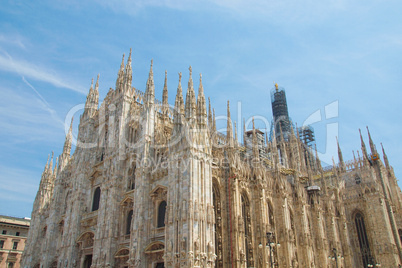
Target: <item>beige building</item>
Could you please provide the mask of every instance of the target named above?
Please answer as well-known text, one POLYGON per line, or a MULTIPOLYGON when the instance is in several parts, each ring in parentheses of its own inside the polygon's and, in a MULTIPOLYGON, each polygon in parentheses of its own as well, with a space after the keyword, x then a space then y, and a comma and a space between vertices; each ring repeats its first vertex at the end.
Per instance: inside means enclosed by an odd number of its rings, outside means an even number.
POLYGON ((184 101, 180 73, 174 107, 169 107, 166 78, 161 102, 156 100, 152 64, 144 93, 132 86, 131 52, 126 64, 123 59, 117 78, 115 89, 111 88, 99 108, 99 78, 89 91, 84 111, 80 118, 76 148, 71 157, 72 135, 71 127, 65 141, 63 152, 54 166, 52 157, 44 169, 32 213, 32 224, 23 258, 23 267, 244 267, 387 267, 397 268, 402 259, 401 241, 399 236, 402 232, 401 195, 395 176, 384 151, 382 161, 370 135, 368 141, 370 154, 361 138, 361 154, 345 163, 338 148, 339 164, 323 168, 316 152, 302 140, 288 118, 285 95, 277 86, 273 92, 274 125, 269 141, 261 130, 240 127, 244 142, 240 144, 236 128, 231 121, 229 103, 227 107, 227 132, 223 134, 217 132, 214 112, 206 102, 201 76, 197 96, 194 89, 191 67, 184 101))
POLYGON ((0 216, 0 268, 20 268, 20 261, 23 250, 24 251, 26 239, 28 232, 30 224, 30 219, 26 218, 19 218, 4 216, 0 216))

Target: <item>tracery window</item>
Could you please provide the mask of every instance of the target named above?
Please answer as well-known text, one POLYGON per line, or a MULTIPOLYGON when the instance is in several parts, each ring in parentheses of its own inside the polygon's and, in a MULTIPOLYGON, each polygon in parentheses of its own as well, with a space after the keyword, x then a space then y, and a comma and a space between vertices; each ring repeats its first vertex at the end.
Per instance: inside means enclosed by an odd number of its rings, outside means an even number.
POLYGON ((93 199, 92 207, 92 211, 95 211, 99 209, 100 198, 101 192, 100 187, 97 187, 94 192, 93 199))
POLYGON ((362 259, 364 267, 368 267, 366 266, 371 263, 368 262, 372 259, 370 250, 369 241, 367 235, 365 224, 363 215, 359 212, 355 214, 355 222, 359 243, 362 256, 362 259))
POLYGON ((131 225, 133 213, 133 210, 130 210, 128 213, 126 221, 126 235, 129 235, 131 232, 131 225))
POLYGON ((400 240, 401 244, 402 242, 402 229, 399 229, 398 232, 400 240))
POLYGON ((158 208, 157 225, 158 228, 166 226, 165 225, 165 221, 166 209, 166 205, 167 205, 166 201, 161 201, 158 208))
POLYGON ((222 238, 222 225, 221 206, 221 202, 219 190, 218 186, 214 184, 213 187, 213 202, 215 218, 215 253, 217 257, 215 261, 215 267, 220 268, 218 267, 223 267, 222 238))
POLYGON ((244 247, 247 266, 248 267, 254 267, 253 255, 253 251, 251 246, 252 244, 251 222, 250 213, 250 205, 247 197, 243 194, 241 196, 241 208, 243 221, 244 229, 244 247))

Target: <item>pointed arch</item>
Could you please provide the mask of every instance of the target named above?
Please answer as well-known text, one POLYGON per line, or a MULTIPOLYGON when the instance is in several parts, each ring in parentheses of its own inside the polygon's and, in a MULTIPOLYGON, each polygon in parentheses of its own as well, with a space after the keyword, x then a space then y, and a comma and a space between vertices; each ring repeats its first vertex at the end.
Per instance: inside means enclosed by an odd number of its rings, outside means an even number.
POLYGON ((244 237, 243 237, 246 262, 247 263, 247 267, 254 267, 253 249, 252 248, 253 242, 251 223, 251 219, 250 202, 247 194, 244 190, 241 194, 241 214, 243 221, 243 227, 244 237))
POLYGON ((115 260, 115 266, 113 267, 127 267, 127 262, 129 258, 129 250, 127 247, 123 247, 119 249, 118 249, 114 256, 115 260))
POLYGON ((99 209, 100 198, 101 194, 101 190, 99 186, 95 189, 93 196, 92 209, 92 211, 95 211, 99 209))
POLYGON ((166 210, 167 202, 163 200, 163 201, 160 202, 158 207, 157 224, 157 228, 165 227, 165 220, 166 210))
POLYGON ((133 215, 133 211, 132 209, 128 212, 126 220, 126 235, 130 235, 131 233, 131 224, 133 215))
POLYGON ((83 233, 82 233, 76 241, 79 245, 80 244, 82 249, 88 248, 92 248, 93 247, 95 234, 91 231, 87 231, 83 233))
POLYGON ((118 249, 114 256, 116 258, 121 258, 128 257, 129 255, 129 248, 125 247, 121 247, 123 248, 118 249))
POLYGON ((152 254, 162 252, 164 251, 165 247, 164 243, 160 241, 156 241, 151 243, 145 248, 145 253, 148 254, 152 254))
POLYGON ((364 215, 361 211, 357 210, 353 213, 353 218, 355 223, 356 233, 357 233, 362 260, 364 267, 367 267, 372 258, 371 250, 366 228, 365 220, 364 219, 364 215))
POLYGON ((402 229, 398 229, 398 233, 400 240, 401 244, 402 242, 402 229))
POLYGON ((215 224, 215 253, 217 257, 215 261, 215 267, 219 268, 224 266, 223 265, 223 253, 222 248, 223 250, 222 241, 222 207, 220 190, 218 181, 214 177, 213 179, 213 183, 212 187, 213 193, 213 204, 214 208, 215 224))

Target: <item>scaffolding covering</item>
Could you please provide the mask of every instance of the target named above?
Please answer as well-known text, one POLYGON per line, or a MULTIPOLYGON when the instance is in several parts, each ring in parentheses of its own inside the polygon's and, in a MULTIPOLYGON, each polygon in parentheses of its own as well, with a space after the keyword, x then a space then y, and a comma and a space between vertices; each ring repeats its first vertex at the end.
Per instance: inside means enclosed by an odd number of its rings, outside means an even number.
POLYGON ((300 137, 300 140, 309 147, 312 148, 315 146, 315 141, 314 128, 309 125, 305 126, 303 126, 298 129, 300 137))
POLYGON ((286 93, 283 88, 279 88, 277 84, 276 84, 274 89, 271 92, 271 100, 273 116, 273 122, 275 129, 276 137, 279 138, 280 136, 280 132, 282 132, 285 139, 287 139, 291 131, 291 123, 288 112, 288 108, 286 98, 286 93))

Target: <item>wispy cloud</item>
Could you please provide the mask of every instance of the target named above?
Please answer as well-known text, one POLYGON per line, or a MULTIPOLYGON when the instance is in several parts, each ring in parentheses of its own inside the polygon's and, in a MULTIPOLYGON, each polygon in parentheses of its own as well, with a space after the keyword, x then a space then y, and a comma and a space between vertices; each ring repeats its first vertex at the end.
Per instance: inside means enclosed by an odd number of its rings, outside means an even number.
POLYGON ((39 180, 33 172, 28 171, 24 169, 13 168, 6 166, 1 165, 0 168, 2 171, 0 175, 0 192, 3 200, 13 201, 16 200, 30 203, 33 199, 38 188, 38 182, 39 180))
POLYGON ((15 36, 6 36, 5 34, 1 34, 0 32, 0 43, 10 45, 16 46, 20 48, 25 50, 26 49, 25 45, 21 36, 13 35, 15 36))
POLYGON ((1 117, 0 122, 0 126, 2 130, 2 135, 6 135, 8 139, 0 141, 6 145, 20 143, 28 143, 34 140, 45 140, 47 141, 55 139, 54 135, 55 131, 59 130, 64 128, 64 123, 57 115, 55 111, 41 100, 36 98, 32 94, 28 94, 20 91, 17 92, 13 90, 4 87, 0 87, 0 113, 1 117))
POLYGON ((67 81, 60 77, 55 72, 44 69, 36 65, 26 61, 22 60, 18 60, 11 57, 8 53, 3 51, 0 55, 0 70, 7 72, 14 73, 23 77, 25 76, 31 78, 35 80, 49 83, 56 87, 69 89, 82 94, 86 94, 84 88, 80 86, 67 81))

